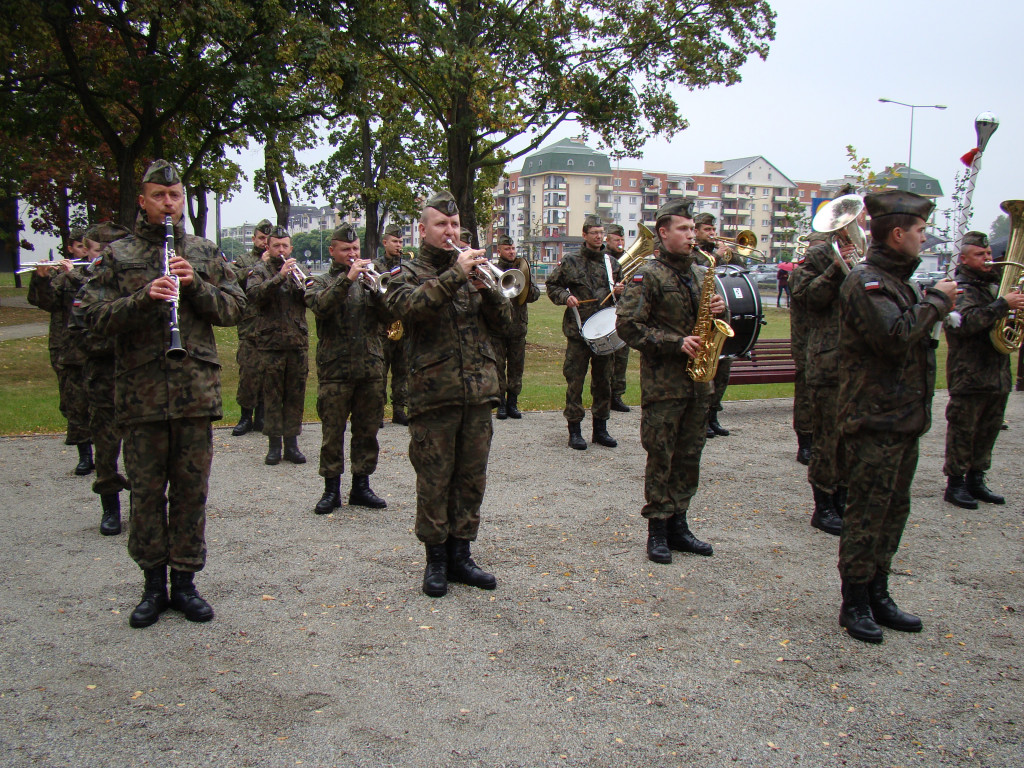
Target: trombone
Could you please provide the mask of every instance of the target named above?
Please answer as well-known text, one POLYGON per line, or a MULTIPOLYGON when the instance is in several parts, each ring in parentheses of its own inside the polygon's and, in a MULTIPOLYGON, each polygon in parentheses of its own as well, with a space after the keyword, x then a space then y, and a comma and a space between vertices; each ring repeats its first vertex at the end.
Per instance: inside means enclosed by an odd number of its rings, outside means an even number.
MULTIPOLYGON (((522 271, 517 268, 501 271, 488 260, 476 266, 476 271, 480 279, 491 289, 498 288, 504 297, 510 299, 515 298, 525 289, 526 279, 522 271)), ((469 247, 463 247, 456 244, 449 238, 447 243, 453 248, 461 253, 472 249, 469 247)))

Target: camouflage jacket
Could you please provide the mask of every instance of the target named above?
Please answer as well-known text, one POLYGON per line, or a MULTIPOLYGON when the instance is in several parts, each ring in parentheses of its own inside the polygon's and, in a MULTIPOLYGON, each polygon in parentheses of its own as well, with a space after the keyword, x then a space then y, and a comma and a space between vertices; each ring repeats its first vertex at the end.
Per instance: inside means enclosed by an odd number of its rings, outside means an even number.
MULTIPOLYGON (((397 257, 393 258, 388 256, 384 251, 381 256, 372 263, 375 270, 382 274, 388 274, 394 269, 401 266, 403 262, 403 257, 401 254, 397 257)), ((404 342, 400 341, 392 342, 387 338, 388 334, 388 330, 392 322, 397 319, 393 317, 388 313, 387 321, 381 323, 382 343, 400 344, 404 342)), ((387 311, 382 301, 381 306, 387 311)))
MULTIPOLYGON (((791 356, 798 371, 806 369, 806 353, 809 328, 809 317, 804 301, 794 294, 790 306, 790 326, 791 356)), ((801 279, 804 268, 802 258, 794 268, 791 280, 801 279)))
POLYGON ((132 235, 110 244, 103 253, 95 275, 86 283, 81 302, 87 325, 97 333, 116 337, 115 406, 119 423, 127 424, 195 417, 221 418, 220 369, 212 325, 230 326, 239 322, 247 300, 214 242, 184 233, 182 222, 175 226, 175 251, 190 262, 194 271, 194 282, 181 289, 178 314, 181 340, 189 355, 181 362, 168 361, 170 303, 149 298, 148 285, 163 274, 164 224, 152 225, 140 213, 132 235))
POLYGON ((800 266, 793 270, 789 283, 794 302, 799 301, 807 316, 807 331, 805 361, 806 383, 815 386, 837 386, 839 375, 839 327, 840 323, 839 292, 846 275, 835 262, 834 250, 829 242, 820 242, 808 248, 800 266))
POLYGON ((82 330, 72 317, 77 294, 88 278, 87 267, 77 266, 67 272, 60 271, 52 276, 40 278, 34 271, 30 283, 28 297, 29 302, 51 313, 48 346, 50 350, 57 350, 57 361, 63 365, 83 365, 85 361, 84 336, 82 330))
MULTIPOLYGON (((256 266, 262 262, 262 252, 258 253, 254 247, 252 251, 239 257, 233 264, 233 268, 237 282, 244 292, 247 288, 249 279, 256 266)), ((237 326, 237 332, 240 339, 251 339, 255 330, 256 319, 259 312, 258 308, 248 303, 242 317, 237 326)))
MULTIPOLYGON (((116 337, 101 334, 89 329, 86 323, 82 303, 85 291, 85 283, 83 283, 76 296, 72 313, 72 324, 76 336, 80 337, 82 349, 88 359, 98 359, 109 358, 112 366, 116 348, 116 337)), ((95 274, 100 264, 100 259, 85 268, 88 280, 95 274)))
MULTIPOLYGON (((610 299, 602 305, 601 302, 611 290, 605 260, 606 250, 593 251, 583 245, 579 254, 571 254, 564 256, 560 264, 551 271, 546 280, 547 295, 555 305, 566 305, 570 294, 581 301, 596 299, 578 307, 581 323, 600 310, 615 306, 610 299)), ((565 337, 582 341, 582 335, 574 312, 567 307, 563 317, 562 329, 565 337)), ((614 280, 618 280, 620 270, 617 261, 609 256, 612 267, 614 280)))
POLYGON ((32 271, 27 294, 27 301, 31 304, 50 313, 48 340, 48 348, 52 351, 56 350, 58 362, 60 350, 65 346, 68 326, 68 319, 64 313, 64 302, 54 289, 53 282, 62 272, 56 269, 51 269, 46 276, 40 277, 37 272, 32 271))
POLYGON ((406 351, 409 373, 409 416, 414 417, 439 407, 497 403, 499 398, 496 358, 490 339, 492 333, 506 331, 511 322, 511 309, 508 300, 496 289, 479 289, 469 281, 456 263, 458 252, 442 250, 423 244, 416 258, 403 264, 400 273, 392 277, 386 297, 388 308, 405 326, 406 351))
POLYGON ((257 315, 252 335, 252 341, 260 351, 275 351, 299 349, 308 349, 308 329, 306 315, 305 288, 299 286, 292 274, 284 275, 279 271, 285 260, 281 257, 271 257, 255 265, 248 279, 245 292, 248 303, 256 308, 257 315))
POLYGON ((840 337, 839 420, 842 433, 851 434, 863 429, 919 436, 929 429, 935 377, 935 346, 930 334, 934 325, 950 311, 952 302, 943 294, 931 288, 923 297, 908 279, 921 260, 893 252, 884 245, 871 245, 865 260, 854 267, 840 289, 840 337))
MULTIPOLYGON (((510 304, 512 320, 510 328, 507 333, 497 333, 494 335, 509 338, 520 338, 527 335, 529 319, 528 312, 528 304, 537 301, 540 295, 539 289, 534 279, 530 276, 529 285, 525 290, 526 299, 520 304, 521 295, 510 300, 510 304)), ((519 256, 514 262, 507 262, 499 257, 495 264, 497 269, 503 272, 513 269, 523 269, 525 274, 529 274, 529 262, 519 256)))
POLYGON ((314 312, 319 342, 316 355, 319 381, 351 381, 380 380, 383 376, 382 327, 389 319, 379 292, 372 290, 361 281, 352 282, 348 277, 348 266, 333 262, 327 273, 310 278, 305 294, 305 303, 314 312))
POLYGON ((663 251, 658 259, 647 261, 639 269, 624 292, 616 308, 617 319, 616 328, 620 338, 641 353, 641 389, 642 405, 661 401, 710 395, 712 382, 696 383, 685 372, 690 359, 682 350, 682 340, 692 334, 695 326, 706 269, 695 263, 695 255, 682 256, 663 251))
POLYGON ((948 387, 951 394, 991 393, 1008 394, 1011 389, 1011 355, 1002 354, 992 344, 989 334, 998 320, 1007 317, 1009 306, 1005 299, 998 296, 1000 277, 999 270, 988 273, 976 271, 960 265, 954 275, 959 287, 955 310, 960 314, 960 325, 954 326, 952 317, 944 326, 949 349, 946 366, 948 387))

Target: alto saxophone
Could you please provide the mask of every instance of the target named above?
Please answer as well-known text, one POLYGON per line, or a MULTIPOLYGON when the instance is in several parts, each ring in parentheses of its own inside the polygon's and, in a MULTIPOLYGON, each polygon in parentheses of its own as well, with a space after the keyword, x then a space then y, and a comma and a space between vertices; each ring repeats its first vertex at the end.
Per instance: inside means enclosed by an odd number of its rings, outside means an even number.
POLYGON ((693 334, 699 336, 701 340, 698 352, 687 364, 687 374, 696 382, 705 383, 713 380, 717 370, 722 347, 727 339, 733 337, 735 333, 731 326, 723 320, 714 317, 711 310, 711 302, 715 294, 715 260, 714 255, 704 252, 709 261, 702 286, 698 315, 693 334))

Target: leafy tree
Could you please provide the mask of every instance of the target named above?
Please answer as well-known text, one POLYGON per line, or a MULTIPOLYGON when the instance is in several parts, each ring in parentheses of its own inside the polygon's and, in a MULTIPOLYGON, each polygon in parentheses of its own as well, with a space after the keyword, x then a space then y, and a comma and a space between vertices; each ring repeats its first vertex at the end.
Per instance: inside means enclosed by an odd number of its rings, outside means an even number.
POLYGON ((780 205, 780 209, 785 215, 781 218, 782 230, 778 233, 779 240, 787 244, 782 247, 778 255, 780 261, 792 261, 796 246, 796 238, 809 227, 809 218, 808 209, 802 204, 797 197, 793 196, 786 202, 780 205))
POLYGON ((1011 230, 1009 217, 1004 214, 999 214, 990 226, 990 234, 992 239, 996 239, 1009 236, 1011 230))
POLYGON ((231 237, 223 237, 221 241, 221 250, 229 261, 235 261, 241 256, 245 255, 247 251, 241 240, 231 237))
POLYGON ((871 168, 871 162, 869 158, 859 156, 856 149, 853 145, 847 145, 846 150, 857 185, 858 194, 882 191, 891 183, 892 179, 898 177, 899 173, 895 171, 889 171, 884 174, 876 174, 871 168))

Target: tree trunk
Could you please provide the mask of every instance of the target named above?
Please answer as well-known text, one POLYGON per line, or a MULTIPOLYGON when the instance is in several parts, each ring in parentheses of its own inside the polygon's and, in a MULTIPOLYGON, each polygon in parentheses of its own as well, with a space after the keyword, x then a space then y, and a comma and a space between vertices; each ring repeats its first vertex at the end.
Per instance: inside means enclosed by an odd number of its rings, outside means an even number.
MULTIPOLYGON (((379 195, 372 195, 365 191, 362 197, 366 225, 364 249, 365 258, 376 259, 380 238, 380 210, 379 195)), ((360 118, 360 125, 363 186, 364 190, 377 189, 377 181, 374 177, 373 164, 373 140, 370 122, 368 118, 360 118)))
POLYGON ((129 230, 133 231, 138 209, 138 185, 135 175, 135 154, 127 149, 119 153, 117 160, 119 178, 118 223, 129 230))
POLYGON ((15 272, 15 286, 20 288, 20 276, 16 274, 16 269, 20 264, 19 254, 20 246, 20 222, 18 218, 18 212, 17 197, 3 195, 0 199, 0 273, 15 272))
POLYGON ((276 138, 268 138, 265 148, 265 174, 270 198, 277 215, 277 225, 287 229, 290 216, 290 198, 277 147, 276 138))
POLYGON ((472 137, 469 130, 461 126, 456 112, 455 119, 448 132, 447 147, 449 188, 455 199, 459 209, 461 226, 471 232, 471 246, 478 247, 479 239, 477 228, 474 194, 475 169, 471 167, 472 137))
POLYGON ((57 210, 55 211, 58 221, 58 226, 62 242, 62 258, 67 257, 70 240, 70 202, 67 189, 61 185, 57 191, 57 210))
POLYGON ((207 197, 208 189, 204 187, 199 187, 194 189, 189 189, 187 198, 188 202, 188 211, 194 234, 199 237, 206 237, 206 230, 209 213, 207 197), (193 202, 195 202, 196 211, 193 211, 193 202))

